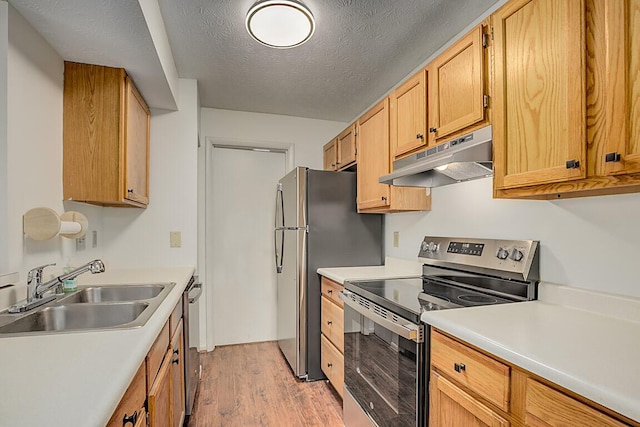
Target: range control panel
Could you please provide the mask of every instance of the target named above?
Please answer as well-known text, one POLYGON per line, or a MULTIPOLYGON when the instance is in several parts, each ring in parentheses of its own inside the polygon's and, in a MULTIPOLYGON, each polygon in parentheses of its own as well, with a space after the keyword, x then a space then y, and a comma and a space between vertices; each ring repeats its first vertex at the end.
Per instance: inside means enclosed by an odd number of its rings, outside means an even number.
POLYGON ((438 237, 432 236, 425 236, 418 255, 419 260, 426 264, 445 266, 466 269, 472 268, 492 270, 509 273, 513 273, 513 277, 525 281, 530 274, 538 275, 538 265, 537 261, 539 242, 531 240, 506 240, 438 237))

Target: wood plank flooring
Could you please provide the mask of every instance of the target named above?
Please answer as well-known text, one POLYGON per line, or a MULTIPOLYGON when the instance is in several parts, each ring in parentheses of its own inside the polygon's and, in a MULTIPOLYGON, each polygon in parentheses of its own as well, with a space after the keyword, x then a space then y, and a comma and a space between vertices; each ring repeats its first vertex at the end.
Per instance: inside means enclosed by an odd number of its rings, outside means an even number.
POLYGON ((303 382, 295 379, 276 342, 265 342, 217 347, 213 352, 200 355, 203 372, 193 413, 188 422, 188 427, 250 427, 255 426, 300 427, 305 426, 342 427, 342 401, 330 384, 325 381, 303 382))

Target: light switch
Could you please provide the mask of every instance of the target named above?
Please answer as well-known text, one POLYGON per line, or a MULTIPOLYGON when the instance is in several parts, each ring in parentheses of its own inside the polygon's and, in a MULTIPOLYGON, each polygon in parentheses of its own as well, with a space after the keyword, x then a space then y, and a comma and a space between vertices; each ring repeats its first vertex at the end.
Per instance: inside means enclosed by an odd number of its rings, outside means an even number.
POLYGON ((393 247, 399 247, 399 231, 394 231, 393 236, 393 247))
POLYGON ((173 248, 177 248, 181 247, 181 232, 179 231, 174 231, 170 232, 170 247, 173 248))

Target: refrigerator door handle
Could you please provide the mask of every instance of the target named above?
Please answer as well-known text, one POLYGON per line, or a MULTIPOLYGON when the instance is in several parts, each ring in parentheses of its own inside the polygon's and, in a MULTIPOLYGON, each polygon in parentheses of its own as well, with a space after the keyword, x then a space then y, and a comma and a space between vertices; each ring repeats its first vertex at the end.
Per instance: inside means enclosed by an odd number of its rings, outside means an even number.
POLYGON ((276 204, 276 209, 274 223, 275 221, 274 242, 274 251, 276 270, 278 274, 282 273, 283 259, 284 233, 284 211, 283 194, 282 183, 277 183, 276 204), (280 243, 280 247, 278 247, 278 232, 280 232, 281 239, 280 243), (278 222, 280 212, 280 225, 278 222))
POLYGON ((276 229, 274 232, 274 241, 275 257, 276 271, 278 274, 282 273, 283 265, 283 258, 284 236, 284 229, 276 229), (278 249, 278 233, 280 233, 281 237, 280 247, 278 249))
POLYGON ((275 224, 275 228, 278 229, 284 228, 285 224, 284 223, 284 210, 283 191, 282 184, 278 182, 277 186, 276 199, 276 206, 274 222, 275 224))

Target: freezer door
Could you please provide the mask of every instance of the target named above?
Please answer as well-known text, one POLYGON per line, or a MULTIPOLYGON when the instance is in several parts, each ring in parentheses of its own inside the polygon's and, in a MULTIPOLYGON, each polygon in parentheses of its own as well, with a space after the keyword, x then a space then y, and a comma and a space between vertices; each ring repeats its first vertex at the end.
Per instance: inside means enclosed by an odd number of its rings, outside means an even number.
POLYGON ((306 324, 306 307, 307 303, 306 284, 306 236, 306 230, 282 230, 283 236, 283 246, 282 271, 277 276, 277 293, 278 315, 277 323, 278 341, 280 348, 293 371, 295 376, 302 379, 307 375, 306 354, 307 349, 306 324))
POLYGON ((298 167, 281 179, 279 188, 281 189, 282 227, 287 229, 304 227, 307 225, 306 216, 307 168, 298 167))

